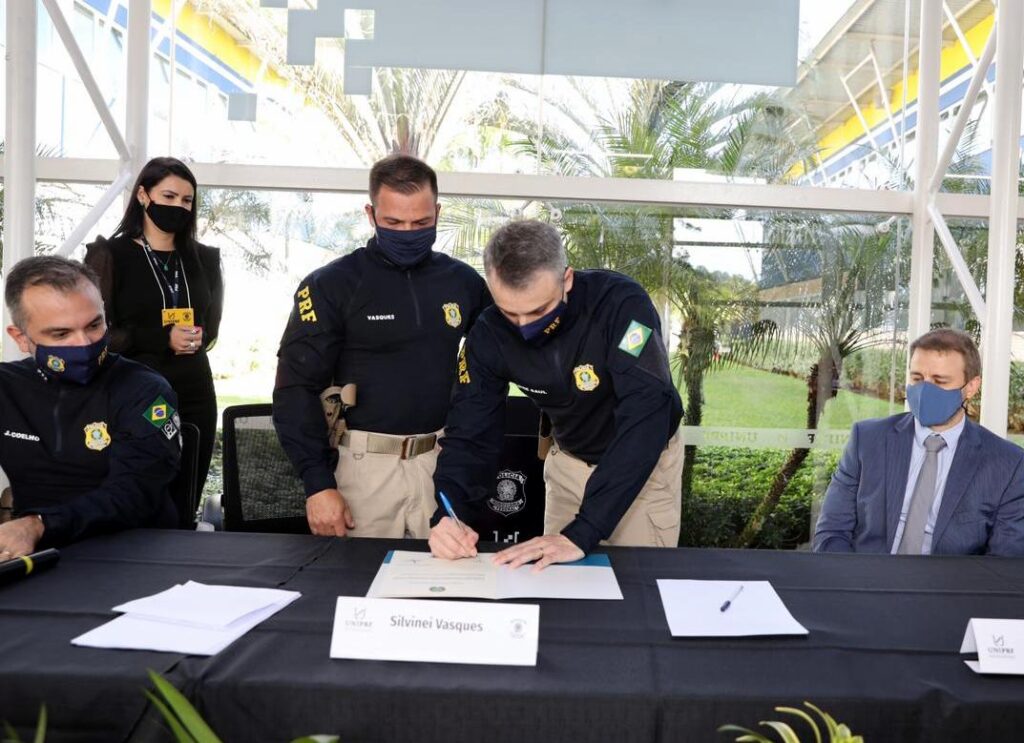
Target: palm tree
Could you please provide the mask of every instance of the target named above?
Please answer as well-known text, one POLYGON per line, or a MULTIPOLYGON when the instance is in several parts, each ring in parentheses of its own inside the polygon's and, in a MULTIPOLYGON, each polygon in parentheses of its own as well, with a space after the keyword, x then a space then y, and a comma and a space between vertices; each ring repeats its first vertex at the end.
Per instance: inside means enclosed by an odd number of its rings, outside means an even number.
POLYGON ((201 228, 200 239, 204 239, 207 234, 215 235, 242 251, 246 268, 255 273, 265 273, 270 267, 271 252, 260 239, 270 224, 270 204, 255 192, 230 189, 209 189, 203 191, 198 202, 197 217, 201 228))
MULTIPOLYGON (((704 394, 704 381, 707 373, 717 366, 739 362, 739 356, 731 354, 722 357, 718 350, 726 339, 743 333, 746 338, 746 357, 759 353, 771 339, 764 334, 772 328, 757 323, 757 308, 756 285, 734 276, 716 276, 705 270, 686 266, 690 276, 674 285, 671 300, 673 308, 681 319, 682 332, 672 360, 676 370, 676 387, 685 389, 683 426, 692 427, 700 426, 703 418, 704 394)), ((697 449, 696 445, 688 444, 684 447, 682 483, 682 497, 684 504, 692 492, 693 472, 697 449)))
MULTIPOLYGON (((817 246, 820 263, 820 277, 816 294, 805 299, 795 324, 781 330, 780 337, 792 348, 810 347, 816 358, 807 375, 806 429, 817 429, 827 403, 838 394, 843 363, 851 354, 869 347, 885 344, 892 336, 882 328, 896 320, 893 308, 886 306, 885 292, 892 284, 892 275, 898 257, 894 255, 895 243, 890 232, 877 232, 871 224, 834 226, 829 219, 818 218, 793 225, 789 219, 774 227, 783 227, 806 244, 817 246)), ((809 455, 810 449, 802 447, 792 450, 736 542, 739 547, 750 547, 774 510, 790 480, 809 455)), ((777 251, 776 260, 787 260, 792 251, 777 251)))

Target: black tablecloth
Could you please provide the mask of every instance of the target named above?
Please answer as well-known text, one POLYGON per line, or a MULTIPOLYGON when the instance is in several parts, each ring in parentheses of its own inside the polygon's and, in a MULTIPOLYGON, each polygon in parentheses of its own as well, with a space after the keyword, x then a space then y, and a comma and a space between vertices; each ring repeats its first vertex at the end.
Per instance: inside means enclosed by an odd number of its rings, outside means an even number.
POLYGON ((183 689, 225 741, 285 741, 307 733, 338 733, 345 743, 360 741, 700 741, 727 740, 715 730, 728 721, 754 727, 758 720, 783 717, 771 708, 811 700, 874 741, 1014 740, 1024 726, 1024 678, 977 676, 964 665, 958 650, 969 617, 1024 618, 1024 559, 861 556, 757 551, 608 549, 626 600, 619 602, 539 601, 541 608, 540 649, 536 668, 330 660, 328 654, 336 595, 364 595, 388 548, 425 549, 425 543, 277 535, 136 531, 67 548, 57 568, 0 590, 0 716, 27 733, 44 701, 51 719, 49 742, 160 738, 155 718, 145 710, 146 668, 158 670, 183 689), (212 659, 138 651, 110 651, 71 647, 69 639, 113 617, 110 607, 190 579, 210 583, 281 587, 303 592, 297 601, 212 659), (655 583, 657 578, 770 580, 797 619, 811 631, 807 638, 671 639, 655 583))

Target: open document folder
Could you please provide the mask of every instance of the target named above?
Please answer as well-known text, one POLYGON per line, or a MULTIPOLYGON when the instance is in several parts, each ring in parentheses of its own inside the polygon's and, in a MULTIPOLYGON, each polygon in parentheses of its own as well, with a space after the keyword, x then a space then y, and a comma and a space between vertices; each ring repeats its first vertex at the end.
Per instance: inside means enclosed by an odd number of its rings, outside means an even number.
POLYGON ((151 650, 199 655, 213 655, 300 597, 298 592, 275 589, 209 585, 189 581, 162 592, 114 607, 113 611, 124 612, 121 616, 72 640, 73 645, 98 648, 151 650))
POLYGON ((623 596, 607 555, 592 555, 573 563, 551 565, 539 572, 532 572, 533 565, 526 565, 516 569, 494 565, 491 560, 492 554, 479 554, 474 558, 443 560, 424 552, 391 551, 387 555, 366 595, 372 598, 480 598, 489 599, 532 598, 621 600, 623 596))
POLYGON ((658 579, 657 583, 672 636, 694 637, 782 635, 805 635, 809 632, 793 617, 768 581, 736 581, 674 580, 658 579))

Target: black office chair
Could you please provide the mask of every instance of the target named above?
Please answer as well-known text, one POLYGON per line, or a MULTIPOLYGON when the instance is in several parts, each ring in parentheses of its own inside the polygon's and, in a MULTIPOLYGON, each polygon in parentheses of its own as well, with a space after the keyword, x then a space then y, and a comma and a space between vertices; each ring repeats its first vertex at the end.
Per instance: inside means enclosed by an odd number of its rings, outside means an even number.
POLYGON ((304 488, 279 442, 272 422, 272 406, 268 404, 249 404, 227 407, 223 413, 223 522, 225 531, 246 531, 309 534, 306 516, 304 488))
POLYGON ((196 529, 195 519, 199 499, 198 482, 198 458, 201 436, 198 427, 193 423, 182 422, 180 428, 182 447, 179 473, 170 486, 170 493, 178 514, 177 529, 196 529))

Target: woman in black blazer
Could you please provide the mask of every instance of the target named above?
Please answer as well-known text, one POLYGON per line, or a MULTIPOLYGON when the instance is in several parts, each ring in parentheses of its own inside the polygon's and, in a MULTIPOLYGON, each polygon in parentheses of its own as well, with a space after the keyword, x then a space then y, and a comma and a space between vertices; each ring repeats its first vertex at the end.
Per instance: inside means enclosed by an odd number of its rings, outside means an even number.
POLYGON ((157 157, 147 163, 139 175, 121 222, 109 240, 100 237, 88 246, 85 262, 98 272, 110 334, 110 350, 146 364, 164 376, 177 394, 181 421, 194 423, 200 431, 197 492, 202 492, 213 450, 217 418, 216 395, 207 353, 216 341, 223 308, 223 285, 219 251, 196 242, 197 183, 187 165, 172 157, 157 157))

